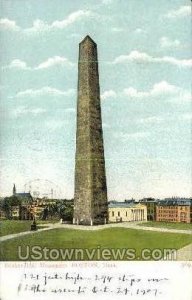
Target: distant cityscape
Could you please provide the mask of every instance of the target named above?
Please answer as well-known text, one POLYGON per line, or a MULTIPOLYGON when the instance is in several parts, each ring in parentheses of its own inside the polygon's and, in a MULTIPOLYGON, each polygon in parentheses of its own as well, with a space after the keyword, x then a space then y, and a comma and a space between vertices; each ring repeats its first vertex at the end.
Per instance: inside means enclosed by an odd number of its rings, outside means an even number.
MULTIPOLYGON (((170 198, 159 199, 151 198, 144 198, 136 201, 135 199, 127 199, 123 201, 118 201, 114 200, 108 201, 108 222, 111 223, 127 222, 148 221, 167 222, 188 223, 192 223, 192 198, 187 198, 174 197, 170 198)), ((12 194, 8 197, 1 198, 0 205, 0 219, 19 220, 61 220, 65 223, 72 223, 73 219, 74 199, 60 199, 44 197, 41 198, 33 195, 29 192, 17 192, 17 189, 14 183, 12 194)))

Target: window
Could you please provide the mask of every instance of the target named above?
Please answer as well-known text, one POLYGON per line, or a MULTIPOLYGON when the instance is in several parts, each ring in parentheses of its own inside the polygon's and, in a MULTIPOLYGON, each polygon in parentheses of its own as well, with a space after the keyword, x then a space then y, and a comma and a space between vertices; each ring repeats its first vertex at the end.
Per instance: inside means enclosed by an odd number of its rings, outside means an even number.
POLYGON ((114 211, 112 211, 112 217, 114 217, 114 211))
POLYGON ((127 216, 127 210, 126 212, 126 218, 127 216))
POLYGON ((120 217, 120 212, 118 212, 118 216, 120 217))

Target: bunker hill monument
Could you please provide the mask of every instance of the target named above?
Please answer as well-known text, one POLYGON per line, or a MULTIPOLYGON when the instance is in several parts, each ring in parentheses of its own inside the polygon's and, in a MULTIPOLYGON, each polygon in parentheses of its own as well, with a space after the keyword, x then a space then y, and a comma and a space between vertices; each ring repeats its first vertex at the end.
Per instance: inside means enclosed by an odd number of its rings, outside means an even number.
POLYGON ((100 98, 99 75, 98 67, 97 48, 96 43, 87 35, 79 45, 78 79, 77 121, 76 142, 75 178, 74 214, 73 219, 73 223, 86 225, 103 224, 107 223, 107 192, 105 168, 103 137, 100 98))

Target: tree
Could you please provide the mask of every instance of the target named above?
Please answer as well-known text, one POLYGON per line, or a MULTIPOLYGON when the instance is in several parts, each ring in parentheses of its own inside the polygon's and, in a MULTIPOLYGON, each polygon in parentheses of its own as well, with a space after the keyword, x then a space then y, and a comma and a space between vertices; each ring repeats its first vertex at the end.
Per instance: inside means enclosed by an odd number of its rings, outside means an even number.
POLYGON ((70 203, 64 202, 66 203, 61 204, 59 208, 59 212, 60 218, 61 218, 65 221, 72 221, 73 217, 73 205, 70 203))
POLYGON ((2 208, 4 211, 6 215, 6 218, 10 219, 11 217, 11 207, 14 206, 20 206, 21 204, 21 200, 19 199, 14 195, 13 195, 9 197, 5 197, 2 204, 2 208))
POLYGON ((43 210, 42 219, 42 220, 46 220, 48 216, 48 212, 49 212, 47 207, 43 210))

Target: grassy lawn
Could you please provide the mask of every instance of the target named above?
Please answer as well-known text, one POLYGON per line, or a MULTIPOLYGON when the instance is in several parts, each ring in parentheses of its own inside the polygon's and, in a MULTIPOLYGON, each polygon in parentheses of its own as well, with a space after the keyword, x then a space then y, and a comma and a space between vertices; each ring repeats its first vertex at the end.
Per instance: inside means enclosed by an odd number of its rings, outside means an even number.
POLYGON ((61 221, 58 219, 55 219, 51 220, 37 220, 37 223, 40 224, 47 224, 48 223, 49 224, 58 223, 61 221))
POLYGON ((163 222, 147 221, 149 222, 145 222, 138 225, 140 226, 157 227, 162 228, 173 229, 188 230, 192 230, 192 223, 173 223, 163 222))
MULTIPOLYGON (((87 249, 99 248, 102 249, 119 249, 132 248, 136 249, 137 259, 140 259, 141 250, 145 248, 154 249, 163 249, 165 248, 178 249, 192 242, 192 239, 190 235, 183 234, 165 233, 147 231, 122 228, 110 228, 102 230, 91 231, 68 229, 53 229, 48 231, 35 233, 31 235, 25 236, 2 242, 1 247, 0 260, 19 260, 18 251, 18 246, 22 246, 22 255, 26 255, 26 246, 30 246, 30 255, 26 260, 38 260, 35 258, 31 257, 31 246, 35 245, 52 249, 87 249)), ((84 258, 72 256, 71 258, 62 258, 62 256, 56 258, 52 258, 52 260, 87 260, 88 258, 85 253, 84 258)), ((116 260, 132 260, 126 257, 120 258, 119 257, 116 260)), ((98 256, 95 254, 92 260, 99 260, 98 256)), ((38 259, 41 260, 46 260, 44 256, 38 259)), ((49 256, 47 260, 50 260, 49 256)))
MULTIPOLYGON (((24 221, 18 220, 2 220, 4 221, 0 221, 0 236, 3 236, 7 235, 22 232, 31 230, 30 229, 30 227, 32 223, 31 219, 30 221, 26 220, 24 221)), ((37 221, 38 228, 41 228, 40 224, 52 223, 52 221, 37 221)), ((46 227, 41 227, 44 228, 46 227)))
POLYGON ((9 220, 5 220, 0 222, 0 236, 2 236, 10 234, 22 232, 30 230, 30 226, 32 222, 33 221, 23 221, 9 220))

